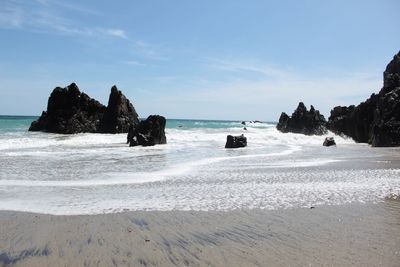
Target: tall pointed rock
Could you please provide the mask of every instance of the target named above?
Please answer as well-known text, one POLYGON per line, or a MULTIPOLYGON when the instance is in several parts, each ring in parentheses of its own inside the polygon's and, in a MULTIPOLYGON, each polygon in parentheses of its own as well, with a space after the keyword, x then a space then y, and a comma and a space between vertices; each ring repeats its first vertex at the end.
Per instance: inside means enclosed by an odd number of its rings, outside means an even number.
POLYGON ((138 115, 130 101, 126 98, 118 88, 114 85, 111 89, 108 105, 106 109, 102 119, 100 122, 99 132, 104 133, 128 133, 130 125, 135 125, 139 123, 138 115))

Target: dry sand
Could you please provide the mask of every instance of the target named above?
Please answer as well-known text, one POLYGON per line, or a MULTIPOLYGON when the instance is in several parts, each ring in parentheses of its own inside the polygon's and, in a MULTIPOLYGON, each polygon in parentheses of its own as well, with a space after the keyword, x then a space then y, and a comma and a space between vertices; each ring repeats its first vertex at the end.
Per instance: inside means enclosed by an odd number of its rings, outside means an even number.
POLYGON ((72 216, 57 216, 5 211, 0 212, 0 266, 178 266, 400 266, 400 202, 396 200, 388 200, 377 204, 357 204, 273 211, 253 210, 222 212, 204 212, 174 211, 166 212, 150 211, 128 212, 115 214, 72 216))

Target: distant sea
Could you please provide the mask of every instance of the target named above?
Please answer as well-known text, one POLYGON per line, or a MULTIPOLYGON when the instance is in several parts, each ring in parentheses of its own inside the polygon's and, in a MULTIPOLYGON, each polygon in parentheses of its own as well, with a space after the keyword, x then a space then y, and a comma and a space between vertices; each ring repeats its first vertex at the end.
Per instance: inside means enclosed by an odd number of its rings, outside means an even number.
POLYGON ((378 201, 391 193, 400 193, 400 170, 395 168, 385 168, 384 162, 395 152, 389 149, 374 149, 362 144, 355 144, 352 140, 329 134, 335 137, 338 147, 321 147, 325 136, 307 136, 296 134, 284 134, 277 131, 273 122, 246 122, 246 131, 240 121, 185 120, 169 119, 166 127, 167 144, 150 147, 129 147, 126 143, 126 134, 87 134, 63 135, 28 131, 29 124, 38 117, 12 116, 0 116, 0 210, 11 210, 58 214, 91 214, 117 212, 127 210, 200 210, 267 209, 283 209, 295 207, 308 207, 314 205, 339 205, 345 203, 378 201), (227 134, 237 135, 244 134, 248 139, 248 147, 236 149, 224 149, 227 134), (372 156, 383 160, 370 160, 372 156))

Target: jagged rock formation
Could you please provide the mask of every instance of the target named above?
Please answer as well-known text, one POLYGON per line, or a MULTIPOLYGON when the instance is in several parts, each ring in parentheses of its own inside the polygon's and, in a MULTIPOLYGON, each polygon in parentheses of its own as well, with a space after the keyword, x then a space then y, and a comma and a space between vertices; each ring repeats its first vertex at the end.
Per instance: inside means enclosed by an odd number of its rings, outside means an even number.
POLYGON ((323 115, 311 105, 310 111, 308 111, 303 102, 300 102, 296 109, 290 118, 285 112, 282 112, 277 125, 278 130, 284 133, 292 132, 293 133, 299 133, 307 135, 322 135, 327 133, 326 121, 323 115))
POLYGON ((48 100, 47 111, 43 111, 39 119, 33 122, 28 131, 42 131, 54 133, 71 134, 84 132, 95 133, 114 133, 127 132, 130 124, 138 123, 138 116, 132 105, 120 91, 114 86, 111 91, 109 105, 106 107, 79 90, 78 86, 74 83, 64 88, 57 87, 52 92, 48 100))
POLYGON ((247 145, 247 139, 243 134, 239 136, 235 136, 229 135, 228 134, 227 139, 226 143, 225 148, 233 148, 246 147, 247 145))
POLYGON ((347 107, 343 107, 339 106, 334 108, 331 112, 331 114, 328 120, 328 128, 333 132, 340 135, 346 135, 352 137, 356 142, 360 142, 365 143, 369 142, 370 136, 370 128, 373 121, 373 116, 376 104, 377 99, 376 95, 372 95, 371 98, 356 107, 354 105, 347 107))
POLYGON ((323 143, 323 146, 328 146, 326 147, 331 146, 337 145, 336 144, 336 143, 333 137, 326 137, 323 143))
POLYGON ((372 94, 366 101, 361 103, 357 106, 341 107, 335 107, 331 112, 328 122, 328 128, 335 133, 350 136, 357 142, 368 143, 375 147, 400 146, 400 51, 387 66, 383 74, 384 80, 383 87, 378 94, 372 94))
POLYGON ((130 127, 127 137, 127 142, 132 146, 139 146, 137 145, 146 146, 153 146, 157 144, 166 144, 165 128, 166 122, 165 117, 157 115, 151 115, 145 120, 141 121, 137 124, 130 127))
POLYGON ((81 93, 78 87, 75 83, 73 83, 65 88, 58 87, 54 89, 49 98, 48 102, 47 111, 44 111, 38 120, 33 122, 28 130, 33 131, 42 131, 55 133, 72 134, 82 132, 88 132, 92 133, 97 132, 102 117, 106 109, 106 107, 84 93, 81 93))
POLYGON ((102 119, 100 123, 99 131, 103 133, 125 133, 129 131, 129 126, 139 123, 138 116, 133 106, 127 98, 119 91, 115 85, 111 89, 108 105, 105 111, 102 119))

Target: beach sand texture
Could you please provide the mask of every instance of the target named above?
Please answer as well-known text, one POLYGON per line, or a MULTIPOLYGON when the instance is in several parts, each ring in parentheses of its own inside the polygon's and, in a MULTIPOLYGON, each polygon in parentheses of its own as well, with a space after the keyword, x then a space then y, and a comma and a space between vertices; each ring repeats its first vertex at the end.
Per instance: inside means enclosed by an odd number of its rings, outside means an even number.
POLYGON ((72 216, 57 216, 5 211, 0 212, 0 266, 174 266, 400 266, 400 202, 396 200, 387 200, 376 204, 355 204, 271 211, 263 210, 249 210, 224 212, 156 211, 138 211, 113 214, 72 216))

